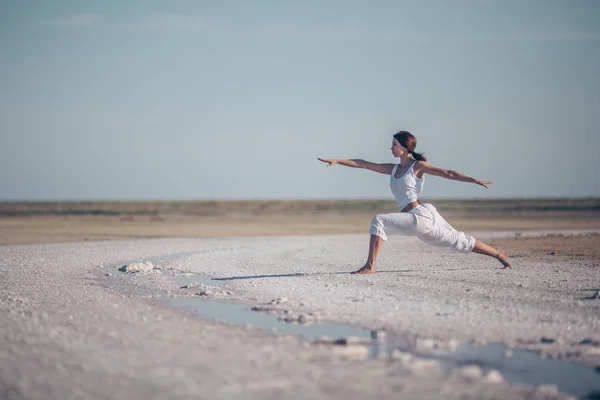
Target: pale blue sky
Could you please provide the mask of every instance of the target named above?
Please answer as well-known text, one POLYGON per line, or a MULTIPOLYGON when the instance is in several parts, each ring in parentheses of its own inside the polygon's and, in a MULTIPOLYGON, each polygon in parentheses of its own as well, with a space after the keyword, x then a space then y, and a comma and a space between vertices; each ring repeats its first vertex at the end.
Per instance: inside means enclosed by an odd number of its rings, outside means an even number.
POLYGON ((389 149, 393 132, 410 129, 432 164, 495 182, 490 189, 428 177, 424 197, 563 197, 600 196, 600 0, 314 1, 0 1, 0 199, 146 199, 391 198, 387 176, 343 167, 325 168, 315 157, 360 158, 378 162, 394 162, 389 149))

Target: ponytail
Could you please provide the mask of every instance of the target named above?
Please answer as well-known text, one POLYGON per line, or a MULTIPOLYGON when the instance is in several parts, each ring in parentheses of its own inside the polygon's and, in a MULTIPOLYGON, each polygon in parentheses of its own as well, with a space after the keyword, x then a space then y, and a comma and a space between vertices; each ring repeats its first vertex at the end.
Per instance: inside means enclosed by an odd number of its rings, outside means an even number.
POLYGON ((426 161, 428 160, 424 157, 423 153, 419 153, 412 151, 411 150, 411 154, 414 159, 418 161, 426 161))

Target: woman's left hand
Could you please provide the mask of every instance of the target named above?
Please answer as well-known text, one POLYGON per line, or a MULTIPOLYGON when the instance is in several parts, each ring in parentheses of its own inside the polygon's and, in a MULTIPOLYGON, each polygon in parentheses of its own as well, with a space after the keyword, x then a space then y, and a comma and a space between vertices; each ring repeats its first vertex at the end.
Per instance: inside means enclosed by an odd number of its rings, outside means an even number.
POLYGON ((317 159, 320 161, 328 164, 327 167, 330 167, 336 164, 337 164, 338 161, 336 160, 332 160, 320 158, 317 159))

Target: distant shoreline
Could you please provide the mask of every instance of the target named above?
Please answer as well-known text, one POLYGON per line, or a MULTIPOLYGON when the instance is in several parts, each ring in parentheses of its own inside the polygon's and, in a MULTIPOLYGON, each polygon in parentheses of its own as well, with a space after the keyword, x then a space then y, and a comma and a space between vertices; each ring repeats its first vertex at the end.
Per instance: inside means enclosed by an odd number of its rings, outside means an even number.
MULTIPOLYGON (((393 199, 326 199, 324 200, 150 200, 146 201, 128 200, 120 201, 116 200, 98 201, 93 200, 77 201, 0 201, 0 217, 56 215, 57 216, 163 216, 172 215, 195 216, 264 215, 307 215, 397 212, 397 208, 393 199)), ((573 212, 600 216, 600 198, 550 198, 528 199, 430 199, 424 198, 423 202, 432 202, 440 211, 458 215, 470 214, 481 215, 495 215, 500 214, 573 212)))

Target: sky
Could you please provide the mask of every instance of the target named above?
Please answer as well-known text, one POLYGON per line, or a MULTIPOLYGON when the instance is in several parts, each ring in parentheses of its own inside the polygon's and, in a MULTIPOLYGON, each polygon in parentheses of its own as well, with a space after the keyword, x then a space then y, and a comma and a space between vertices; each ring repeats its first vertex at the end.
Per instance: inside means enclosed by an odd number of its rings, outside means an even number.
POLYGON ((397 163, 390 150, 393 133, 409 129, 432 165, 494 182, 488 190, 480 186, 426 176, 423 198, 515 198, 600 196, 600 0, 447 0, 189 1, 93 1, 76 0, 34 1, 0 0, 0 200, 158 200, 392 198, 387 175, 339 166, 327 168, 315 158, 358 158, 380 163, 397 163))

